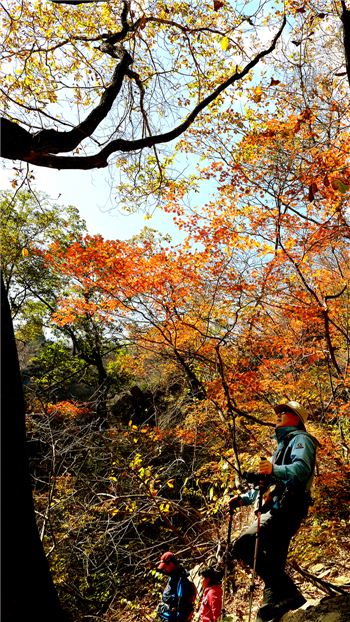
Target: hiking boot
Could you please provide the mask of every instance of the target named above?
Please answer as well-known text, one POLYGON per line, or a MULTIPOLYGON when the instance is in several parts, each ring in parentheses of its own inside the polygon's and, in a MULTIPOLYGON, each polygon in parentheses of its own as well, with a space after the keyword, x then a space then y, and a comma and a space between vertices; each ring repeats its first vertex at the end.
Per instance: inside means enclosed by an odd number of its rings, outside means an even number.
POLYGON ((306 600, 298 590, 295 594, 277 602, 272 602, 264 604, 259 608, 257 620, 264 622, 268 622, 283 615, 288 611, 295 610, 299 608, 306 603, 306 600))
POLYGON ((259 609, 257 615, 256 621, 259 622, 268 622, 274 619, 278 615, 277 610, 277 603, 275 604, 263 604, 259 609))
POLYGON ((263 605, 271 605, 275 604, 280 600, 277 595, 275 590, 274 590, 270 587, 265 587, 265 588, 263 592, 263 605))
POLYGON ((289 604, 289 610, 295 610, 299 608, 305 604, 307 602, 301 592, 297 591, 294 595, 290 596, 285 602, 289 604))

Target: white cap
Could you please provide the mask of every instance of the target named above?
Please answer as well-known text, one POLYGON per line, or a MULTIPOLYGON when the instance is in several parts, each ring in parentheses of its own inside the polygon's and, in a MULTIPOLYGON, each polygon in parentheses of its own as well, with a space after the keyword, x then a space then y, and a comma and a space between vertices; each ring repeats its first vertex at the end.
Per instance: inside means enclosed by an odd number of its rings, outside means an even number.
POLYGON ((277 414, 281 413, 287 410, 291 411, 299 417, 303 424, 307 421, 309 414, 305 408, 299 403, 295 401, 291 401, 281 404, 275 405, 274 409, 277 414))

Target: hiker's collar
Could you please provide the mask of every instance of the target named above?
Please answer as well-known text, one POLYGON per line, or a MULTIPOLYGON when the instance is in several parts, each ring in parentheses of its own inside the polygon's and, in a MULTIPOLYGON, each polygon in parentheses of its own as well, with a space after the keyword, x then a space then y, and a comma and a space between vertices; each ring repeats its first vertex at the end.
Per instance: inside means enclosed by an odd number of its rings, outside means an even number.
POLYGON ((275 435, 277 439, 278 443, 284 440, 288 435, 290 433, 294 431, 297 431, 299 428, 295 426, 286 426, 282 427, 279 427, 275 429, 275 435))

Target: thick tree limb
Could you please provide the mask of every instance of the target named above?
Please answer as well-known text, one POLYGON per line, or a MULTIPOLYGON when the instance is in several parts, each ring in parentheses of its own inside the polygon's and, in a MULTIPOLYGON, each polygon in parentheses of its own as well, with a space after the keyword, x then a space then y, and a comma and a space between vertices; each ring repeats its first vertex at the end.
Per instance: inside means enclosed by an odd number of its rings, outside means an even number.
POLYGON ((106 117, 112 106, 120 90, 129 65, 132 63, 132 59, 128 52, 123 49, 121 60, 115 68, 111 84, 106 88, 102 96, 99 104, 88 116, 84 121, 68 132, 59 132, 55 130, 43 130, 34 136, 34 150, 38 153, 46 152, 57 153, 67 151, 71 151, 77 147, 85 137, 91 136, 102 120, 106 117))
POLYGON ((128 52, 122 49, 122 57, 114 71, 111 84, 105 90, 97 107, 89 114, 85 120, 68 132, 60 132, 53 129, 43 130, 33 135, 17 124, 7 119, 1 119, 1 153, 2 157, 13 159, 23 159, 24 161, 36 163, 36 159, 41 154, 67 152, 74 150, 83 140, 92 134, 110 110, 120 90, 127 71, 132 62, 132 58, 128 52))
POLYGON ((342 12, 341 16, 341 20, 343 24, 343 36, 345 57, 347 74, 349 83, 350 86, 350 9, 347 9, 346 5, 345 0, 341 0, 342 12))
POLYGON ((132 61, 130 56, 126 51, 115 70, 111 85, 107 88, 98 105, 83 122, 69 132, 59 132, 55 130, 44 130, 35 135, 31 134, 17 124, 7 119, 1 119, 1 154, 3 158, 23 160, 35 165, 58 169, 79 169, 86 170, 96 168, 102 168, 107 166, 109 156, 117 151, 130 152, 152 147, 158 144, 169 142, 177 138, 188 129, 200 113, 226 89, 245 77, 262 59, 274 50, 286 23, 285 17, 281 26, 269 47, 261 52, 240 71, 236 72, 199 103, 182 123, 169 132, 152 136, 146 136, 135 140, 117 139, 113 140, 99 152, 90 156, 55 156, 56 153, 71 151, 78 146, 83 139, 91 135, 108 113, 120 90, 124 78, 132 61))
POLYGON ((52 3, 61 4, 75 5, 84 4, 94 3, 103 2, 107 2, 110 0, 51 0, 52 3))

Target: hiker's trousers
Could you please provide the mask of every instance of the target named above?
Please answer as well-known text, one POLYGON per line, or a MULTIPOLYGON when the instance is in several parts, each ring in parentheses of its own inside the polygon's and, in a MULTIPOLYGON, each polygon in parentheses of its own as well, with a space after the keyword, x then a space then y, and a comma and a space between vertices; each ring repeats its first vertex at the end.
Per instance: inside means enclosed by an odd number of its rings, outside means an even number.
MULTIPOLYGON (((278 512, 274 513, 268 512, 261 514, 256 565, 256 573, 265 581, 265 587, 286 592, 292 592, 296 590, 293 582, 285 572, 285 567, 290 541, 297 531, 306 513, 299 511, 293 512, 278 512)), ((232 559, 241 560, 253 569, 258 520, 244 531, 232 545, 229 556, 232 559)))

